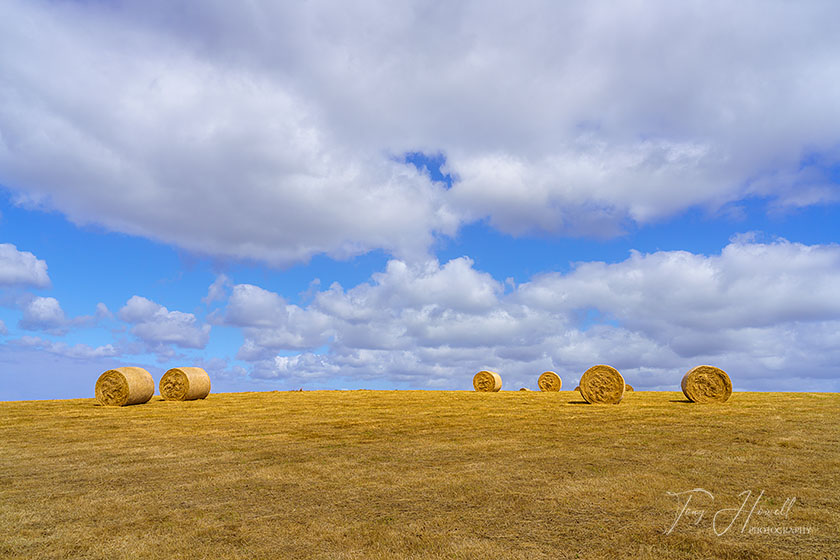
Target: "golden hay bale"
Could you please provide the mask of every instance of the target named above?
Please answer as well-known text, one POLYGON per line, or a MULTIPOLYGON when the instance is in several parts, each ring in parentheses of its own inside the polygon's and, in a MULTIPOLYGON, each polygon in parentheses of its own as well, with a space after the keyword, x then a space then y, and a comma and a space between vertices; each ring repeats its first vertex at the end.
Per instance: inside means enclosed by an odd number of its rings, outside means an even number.
POLYGON ((623 378, 619 372, 613 367, 606 365, 596 365, 585 371, 580 381, 580 390, 581 394, 586 401, 590 403, 603 404, 617 404, 622 400, 625 390, 625 383, 623 378))
POLYGON ((580 387, 579 385, 575 387, 574 391, 580 391, 580 387))
POLYGON ((627 384, 625 384, 625 392, 633 392, 635 391, 633 387, 631 385, 627 384))
POLYGON ((167 400, 189 400, 204 399, 210 392, 211 385, 209 376, 204 369, 197 367, 183 367, 181 368, 173 368, 167 371, 161 379, 159 385, 160 393, 163 398, 167 400))
POLYGON ((521 388, 520 387, 519 391, 530 391, 530 389, 528 388, 523 388, 525 387, 521 388))
POLYGON ((480 371, 473 377, 473 385, 475 390, 481 392, 499 392, 502 386, 502 380, 499 374, 491 371, 480 371))
POLYGON ((693 368, 686 373, 682 379, 681 384, 682 391, 689 400, 696 403, 725 402, 732 394, 732 385, 729 376, 722 369, 707 365, 701 365, 693 368))
POLYGON ((538 385, 541 391, 548 392, 556 392, 561 391, 562 381, 558 374, 552 371, 546 371, 540 375, 538 379, 538 385))
POLYGON ((121 406, 146 403, 150 400, 154 393, 155 384, 151 374, 143 368, 132 366, 126 366, 105 371, 98 379, 95 386, 95 394, 97 401, 103 405, 112 406, 121 406))

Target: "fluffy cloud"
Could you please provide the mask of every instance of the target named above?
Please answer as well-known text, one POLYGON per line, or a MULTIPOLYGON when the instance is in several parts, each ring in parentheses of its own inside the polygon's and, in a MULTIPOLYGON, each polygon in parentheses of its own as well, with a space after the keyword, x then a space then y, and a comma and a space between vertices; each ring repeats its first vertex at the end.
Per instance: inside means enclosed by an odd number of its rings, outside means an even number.
POLYGON ((175 243, 197 251, 284 263, 324 252, 340 258, 381 247, 398 252, 423 252, 433 230, 452 232, 458 221, 442 207, 443 188, 430 182, 426 176, 380 152, 357 152, 337 142, 307 92, 299 92, 278 74, 241 69, 194 51, 182 37, 168 37, 150 29, 135 28, 115 12, 96 12, 78 5, 21 5, 8 5, 5 20, 35 20, 39 31, 18 25, 2 30, 3 76, 0 121, 6 141, 0 145, 0 181, 18 191, 22 204, 52 204, 77 222, 100 222, 110 228, 175 243), (129 42, 112 33, 120 28, 134 38, 129 42), (29 56, 15 57, 5 49, 14 47, 29 56), (117 190, 103 187, 116 181, 122 186, 117 190), (24 94, 35 94, 37 102, 26 101, 24 94), (85 29, 84 33, 66 23, 73 21, 85 29))
POLYGON ((105 304, 97 303, 95 315, 84 315, 71 318, 67 317, 58 300, 53 297, 38 297, 24 296, 22 306, 23 314, 17 326, 27 330, 45 331, 53 334, 62 335, 67 333, 71 328, 91 326, 99 321, 113 317, 105 304))
POLYGON ((742 237, 727 245, 719 254, 706 256, 677 251, 630 255, 626 260, 616 263, 579 262, 570 272, 539 275, 505 295, 502 284, 475 268, 468 258, 411 265, 394 260, 371 280, 345 291, 338 283, 318 292, 307 307, 291 305, 278 295, 253 285, 235 285, 227 307, 225 321, 243 327, 246 339, 238 357, 253 362, 253 376, 287 379, 291 382, 323 382, 336 376, 360 379, 384 378, 416 387, 467 387, 473 372, 486 367, 502 372, 508 383, 532 385, 538 372, 554 368, 571 384, 590 364, 608 362, 622 370, 631 382, 645 388, 674 388, 685 370, 700 363, 712 363, 732 372, 737 388, 836 390, 839 374, 836 338, 840 328, 840 296, 835 289, 840 272, 840 245, 801 245, 783 240, 761 244, 742 237))
POLYGON ((433 5, 419 0, 408 5, 320 2, 298 3, 252 2, 247 9, 224 2, 141 2, 113 6, 100 3, 5 2, 0 20, 0 182, 16 192, 19 203, 57 208, 74 220, 157 239, 196 251, 286 263, 322 253, 345 258, 377 247, 417 263, 436 234, 454 234, 461 223, 484 218, 504 232, 612 236, 629 220, 642 224, 698 206, 714 209, 751 197, 766 197, 776 206, 799 206, 838 201, 838 190, 827 171, 838 162, 840 46, 831 23, 840 17, 837 3, 706 2, 702 4, 592 2, 579 4, 533 1, 517 7, 477 1, 433 5), (455 181, 450 191, 400 160, 405 151, 443 152, 455 181))
POLYGON ((29 330, 62 330, 67 326, 68 320, 57 299, 50 297, 35 297, 23 308, 23 316, 19 323, 19 327, 29 330))
POLYGON ((43 288, 50 286, 50 280, 47 273, 47 265, 45 261, 38 259, 30 252, 19 251, 15 245, 6 243, 0 245, 0 285, 22 285, 43 288))
POLYGON ((133 324, 131 332, 141 340, 151 345, 164 345, 173 344, 182 348, 204 348, 208 342, 211 329, 210 325, 199 325, 195 315, 178 311, 170 311, 165 307, 146 298, 136 295, 131 297, 119 311, 118 316, 121 320, 133 324))
POLYGON ((521 287, 517 299, 528 306, 558 310, 596 308, 631 328, 660 336, 675 336, 674 329, 714 331, 722 329, 761 328, 783 323, 831 320, 840 317, 840 299, 837 292, 837 275, 840 270, 840 249, 837 245, 807 246, 781 240, 771 244, 732 242, 718 255, 708 257, 682 251, 662 252, 646 255, 634 251, 626 261, 616 264, 580 263, 571 274, 546 274, 521 287))
POLYGON ((316 347, 324 343, 330 333, 329 316, 316 310, 305 310, 295 305, 288 305, 280 295, 252 285, 235 285, 229 299, 224 320, 227 324, 243 327, 246 340, 237 357, 250 360, 260 357, 267 358, 276 350, 292 348, 297 349, 316 347))

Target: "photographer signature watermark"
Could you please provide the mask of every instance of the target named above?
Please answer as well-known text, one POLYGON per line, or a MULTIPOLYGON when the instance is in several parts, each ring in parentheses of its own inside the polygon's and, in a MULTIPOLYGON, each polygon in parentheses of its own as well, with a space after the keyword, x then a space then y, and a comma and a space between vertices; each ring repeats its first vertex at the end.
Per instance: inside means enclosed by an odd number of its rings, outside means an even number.
POLYGON ((796 502, 796 497, 788 497, 780 507, 765 507, 762 503, 764 489, 753 498, 753 490, 746 490, 740 493, 733 506, 713 509, 715 497, 711 492, 701 487, 681 492, 667 492, 667 495, 675 497, 679 502, 675 519, 664 534, 671 534, 681 521, 698 527, 705 518, 711 524, 711 528, 715 535, 720 537, 732 531, 745 534, 762 535, 812 535, 812 527, 785 525, 796 502))

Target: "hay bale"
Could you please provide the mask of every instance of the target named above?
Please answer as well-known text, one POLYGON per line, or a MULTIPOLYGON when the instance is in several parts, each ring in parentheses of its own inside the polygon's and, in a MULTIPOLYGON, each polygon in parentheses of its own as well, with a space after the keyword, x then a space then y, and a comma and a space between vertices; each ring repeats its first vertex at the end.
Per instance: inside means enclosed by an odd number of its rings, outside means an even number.
POLYGON ((629 384, 625 384, 625 392, 634 392, 634 388, 630 385, 629 384))
POLYGON ((524 388, 520 388, 519 391, 530 391, 530 389, 528 388, 522 387, 524 388))
POLYGON ((617 404, 622 400, 625 390, 625 383, 623 378, 619 372, 613 367, 606 365, 596 365, 585 371, 580 381, 580 392, 583 397, 588 403, 605 404, 617 404))
POLYGON ((557 392, 561 390, 562 384, 562 380, 559 375, 552 371, 546 371, 540 375, 538 379, 538 385, 541 391, 548 392, 557 392))
POLYGON ((167 371, 161 379, 159 384, 160 394, 167 400, 193 400, 206 398, 210 391, 211 387, 210 378, 204 369, 197 367, 184 367, 180 368, 173 368, 167 371))
POLYGON ((132 366, 126 366, 106 371, 99 376, 95 386, 95 395, 98 402, 103 405, 110 406, 122 406, 147 403, 154 394, 155 385, 151 374, 143 368, 132 366))
POLYGON ((732 392, 732 385, 729 376, 722 369, 707 365, 701 365, 693 368, 686 373, 682 379, 681 384, 682 391, 689 400, 696 403, 723 402, 727 401, 732 392))
POLYGON ((475 390, 481 392, 499 392, 502 386, 502 380, 499 374, 491 371, 480 371, 473 377, 473 385, 475 390))
POLYGON ((579 385, 575 387, 574 391, 576 391, 580 392, 580 387, 579 385))

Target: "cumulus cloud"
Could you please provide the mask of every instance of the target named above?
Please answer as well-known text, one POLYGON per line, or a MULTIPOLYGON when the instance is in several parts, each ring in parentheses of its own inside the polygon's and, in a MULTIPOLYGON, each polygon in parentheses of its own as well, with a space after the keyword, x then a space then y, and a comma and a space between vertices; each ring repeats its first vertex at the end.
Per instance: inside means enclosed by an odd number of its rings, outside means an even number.
POLYGON ((838 377, 836 336, 840 329, 840 296, 835 289, 840 272, 840 245, 804 245, 781 240, 761 244, 746 237, 734 240, 717 255, 701 255, 678 251, 634 253, 619 263, 582 262, 566 273, 540 274, 506 294, 501 283, 475 268, 468 258, 455 259, 442 265, 432 260, 421 265, 394 260, 367 282, 345 291, 338 283, 316 294, 305 308, 287 303, 281 296, 253 285, 235 285, 224 316, 227 324, 241 326, 246 337, 238 358, 252 362, 252 376, 322 383, 335 376, 363 379, 384 379, 416 387, 467 387, 472 374, 483 367, 501 371, 508 383, 529 385, 544 369, 555 369, 572 384, 588 366, 602 362, 614 364, 641 388, 674 388, 687 368, 709 362, 731 371, 738 388, 771 389, 804 387, 835 391, 838 377))
POLYGON ((280 295, 252 285, 243 284, 234 286, 225 313, 224 320, 227 324, 242 327, 247 340, 238 353, 239 358, 252 360, 258 357, 267 358, 273 351, 290 348, 299 349, 319 346, 325 342, 330 333, 329 316, 316 310, 305 310, 295 305, 289 305, 280 295))
POLYGON ((130 331, 141 340, 151 345, 157 345, 156 352, 162 352, 165 345, 173 344, 181 348, 204 348, 208 342, 211 329, 210 325, 200 325, 194 314, 177 311, 170 311, 165 307, 146 298, 135 295, 130 298, 117 314, 118 318, 133 325, 130 331))
POLYGON ((29 330, 64 330, 68 323, 68 320, 57 299, 50 297, 34 297, 23 309, 23 316, 19 323, 19 327, 29 330))
POLYGON ((61 335, 65 334, 72 328, 92 326, 99 321, 113 317, 106 305, 101 302, 97 304, 95 314, 70 317, 66 315, 58 300, 53 297, 40 297, 24 296, 22 306, 23 315, 17 326, 27 330, 45 331, 54 334, 61 335))
POLYGON ((770 244, 734 242, 725 247, 720 255, 704 256, 683 251, 661 252, 646 255, 633 251, 629 259, 617 264, 593 262, 579 263, 571 274, 545 274, 520 287, 517 299, 528 306, 559 310, 596 308, 632 328, 654 334, 675 336, 674 327, 690 331, 766 327, 782 323, 830 320, 840 317, 840 301, 836 289, 837 275, 840 270, 840 248, 835 245, 809 246, 780 240, 770 244))
POLYGON ((453 235, 462 223, 483 219, 504 232, 602 236, 617 234, 629 220, 643 224, 698 206, 713 209, 751 197, 768 198, 775 207, 794 207, 838 201, 838 190, 828 171, 840 161, 837 146, 840 49, 832 24, 840 15, 837 3, 706 2, 702 4, 589 2, 579 4, 533 1, 520 6, 475 1, 433 5, 419 0, 406 5, 317 2, 284 4, 252 1, 247 8, 222 2, 149 2, 108 5, 100 3, 6 2, 0 22, 0 182, 15 191, 20 204, 58 209, 78 223, 91 222, 202 252, 284 264, 322 253, 343 258, 381 247, 405 261, 421 262, 435 235, 453 235), (454 182, 450 190, 402 161, 408 151, 444 154, 454 182))
POLYGON ((5 243, 0 245, 0 285, 20 285, 45 288, 50 286, 50 280, 47 271, 47 265, 45 261, 37 258, 32 253, 18 250, 15 245, 5 243))
POLYGON ((97 222, 116 230, 152 237, 198 251, 283 263, 307 258, 317 252, 345 258, 380 246, 396 252, 423 252, 435 230, 452 232, 458 221, 443 208, 441 188, 419 172, 382 153, 385 145, 372 152, 357 152, 337 142, 307 92, 299 92, 278 74, 242 69, 192 50, 183 37, 163 35, 152 29, 135 28, 116 11, 100 12, 78 5, 8 5, 8 19, 35 19, 40 30, 32 35, 24 25, 3 29, 6 47, 29 53, 29 57, 4 56, 3 104, 0 119, 6 141, 0 145, 1 181, 19 192, 22 204, 56 206, 77 222, 97 222), (113 32, 121 28, 134 38, 128 41, 113 32), (21 96, 28 91, 40 100, 32 104, 21 96), (103 185, 120 183, 119 193, 103 185), (32 57, 38 58, 37 72, 32 72, 32 57), (81 34, 69 20, 87 30, 81 34))

